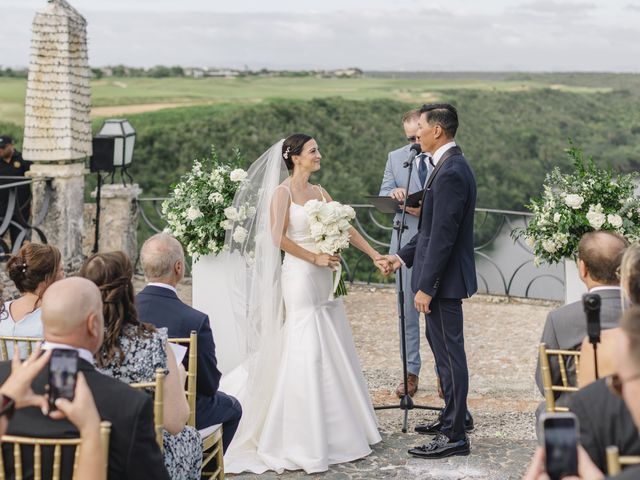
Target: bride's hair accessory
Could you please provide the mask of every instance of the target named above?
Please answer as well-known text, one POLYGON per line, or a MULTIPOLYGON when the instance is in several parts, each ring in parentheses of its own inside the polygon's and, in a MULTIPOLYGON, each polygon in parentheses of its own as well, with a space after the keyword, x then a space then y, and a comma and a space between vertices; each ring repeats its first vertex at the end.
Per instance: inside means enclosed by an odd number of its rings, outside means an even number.
POLYGON ((284 155, 282 155, 285 160, 287 160, 289 156, 289 153, 291 148, 289 145, 286 150, 283 154, 284 155))

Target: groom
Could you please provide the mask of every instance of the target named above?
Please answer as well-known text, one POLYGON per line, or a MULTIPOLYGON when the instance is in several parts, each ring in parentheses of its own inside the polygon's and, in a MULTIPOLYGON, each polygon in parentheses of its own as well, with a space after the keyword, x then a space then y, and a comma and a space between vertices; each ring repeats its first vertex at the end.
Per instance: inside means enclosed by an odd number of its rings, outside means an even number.
POLYGON ((433 171, 426 185, 417 234, 394 256, 386 257, 394 271, 403 264, 412 269, 412 289, 415 293, 414 304, 419 313, 425 313, 437 369, 444 392, 445 402, 438 433, 430 443, 408 450, 410 454, 425 458, 439 458, 454 455, 469 455, 470 445, 465 433, 465 415, 467 410, 468 372, 464 347, 462 299, 472 296, 477 290, 473 242, 474 213, 476 198, 476 184, 473 172, 454 139, 458 126, 457 111, 451 104, 427 104, 421 108, 417 134, 422 151, 433 152, 433 171))

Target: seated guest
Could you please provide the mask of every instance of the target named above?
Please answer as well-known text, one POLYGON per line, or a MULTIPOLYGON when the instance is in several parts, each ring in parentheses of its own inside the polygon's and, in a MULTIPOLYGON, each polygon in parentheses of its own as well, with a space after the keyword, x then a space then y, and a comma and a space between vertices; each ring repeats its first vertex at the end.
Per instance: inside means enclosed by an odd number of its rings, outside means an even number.
MULTIPOLYGON (((617 272, 623 252, 629 243, 620 234, 604 231, 587 232, 580 240, 578 250, 578 265, 580 277, 587 287, 589 292, 596 293, 601 297, 601 329, 616 328, 621 311, 621 300, 619 283, 617 272)), ((549 313, 544 328, 541 340, 550 349, 577 350, 587 333, 586 318, 581 300, 559 308, 549 313)), ((558 384, 562 380, 556 357, 550 357, 550 366, 553 383, 558 384)), ((575 367, 573 358, 567 358, 566 364, 570 385, 576 385, 575 367)), ((540 392, 544 394, 540 360, 538 359, 535 377, 540 392)), ((570 394, 556 393, 556 404, 562 406, 566 406, 570 394)), ((538 414, 545 410, 543 402, 538 409, 538 414)))
MULTIPOLYGON (((79 352, 78 370, 87 382, 101 419, 111 422, 109 453, 108 478, 113 480, 156 479, 169 479, 155 435, 153 420, 153 405, 151 397, 97 371, 94 366, 94 355, 99 349, 104 337, 104 331, 101 296, 97 287, 91 282, 82 278, 74 277, 56 282, 47 289, 42 298, 42 319, 45 342, 43 349, 48 350, 55 348, 72 349, 79 352)), ((16 411, 7 429, 7 434, 34 437, 53 437, 72 438, 78 436, 78 431, 66 420, 54 420, 44 415, 40 408, 24 408, 16 411)), ((48 379, 48 367, 45 367, 35 378, 31 386, 35 394, 43 396, 48 379)), ((24 478, 33 478, 32 457, 26 456, 22 459, 24 478)), ((72 478, 73 457, 64 459, 61 478, 72 478)), ((0 382, 4 382, 11 374, 11 367, 8 361, 0 364, 0 382)), ((10 445, 6 445, 4 458, 6 468, 12 468, 13 457, 10 445)), ((51 478, 50 464, 46 461, 42 478, 51 478)))
POLYGON ((234 398, 218 391, 221 374, 217 367, 214 342, 208 316, 183 303, 177 296, 176 286, 184 276, 185 266, 183 249, 179 242, 169 234, 159 233, 148 239, 142 247, 140 256, 142 265, 148 284, 137 296, 137 302, 140 318, 159 327, 167 328, 170 337, 188 337, 193 329, 198 333, 197 394, 196 422, 198 430, 219 423, 223 423, 223 443, 225 451, 231 441, 240 421, 242 411, 239 402, 234 398))
MULTIPOLYGON (((624 314, 621 320, 621 335, 617 336, 618 341, 615 358, 616 368, 616 374, 609 378, 607 384, 613 394, 622 398, 629 412, 635 428, 636 442, 640 425, 640 306, 633 305, 624 314)), ((586 453, 583 447, 579 447, 578 466, 579 473, 578 478, 582 480, 604 480, 605 476, 586 453)), ((545 456, 544 449, 538 448, 528 472, 525 476, 525 480, 540 480, 547 477, 545 471, 545 456)), ((623 469, 621 473, 613 477, 617 480, 636 479, 640 478, 640 466, 631 466, 623 469)), ((620 409, 614 402, 608 401, 602 405, 606 408, 620 409)), ((597 389, 601 382, 595 382, 590 388, 597 389)), ((591 411, 596 415, 601 415, 600 411, 591 411)), ((608 419, 613 412, 609 410, 608 419)), ((616 432, 615 438, 621 432, 616 432)), ((602 421, 607 423, 607 418, 602 421)))
POLYGON ((189 415, 189 408, 183 386, 185 377, 180 373, 173 351, 167 344, 167 331, 139 321, 135 304, 134 290, 132 282, 133 270, 131 262, 122 251, 95 254, 87 258, 78 275, 94 282, 102 292, 105 338, 96 356, 98 371, 127 383, 154 381, 156 368, 169 369, 164 382, 164 400, 163 437, 165 464, 172 480, 199 478, 202 458, 202 438, 196 429, 185 426, 189 415))
MULTIPOLYGON (((92 395, 83 374, 79 372, 77 378, 73 402, 63 398, 56 399, 56 410, 50 413, 52 418, 61 419, 66 417, 78 430, 82 445, 79 452, 76 478, 89 478, 97 480, 106 479, 106 470, 100 432, 100 418, 92 395)), ((47 366, 50 359, 50 351, 43 352, 39 345, 32 353, 28 361, 22 362, 17 355, 12 359, 10 375, 0 387, 0 398, 3 404, 8 401, 14 405, 9 410, 5 407, 0 415, 0 436, 6 433, 8 419, 17 408, 36 407, 43 409, 49 409, 45 395, 36 395, 31 388, 32 383, 38 374, 47 366)))
MULTIPOLYGON (((15 336, 43 338, 40 303, 45 290, 54 282, 64 277, 60 251, 52 245, 33 243, 27 243, 20 248, 17 254, 10 257, 5 268, 10 278, 22 296, 14 300, 10 300, 4 303, 4 311, 0 316, 0 336, 15 336)), ((26 346, 20 344, 21 357, 26 358, 26 346)), ((7 348, 10 358, 13 354, 13 346, 9 344, 7 348)))

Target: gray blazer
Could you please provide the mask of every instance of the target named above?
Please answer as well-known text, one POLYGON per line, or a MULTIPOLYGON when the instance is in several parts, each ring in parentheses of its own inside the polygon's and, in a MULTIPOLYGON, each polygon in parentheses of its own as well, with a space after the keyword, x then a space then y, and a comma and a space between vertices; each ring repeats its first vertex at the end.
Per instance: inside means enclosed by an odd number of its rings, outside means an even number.
MULTIPOLYGON (((407 183, 408 169, 403 167, 403 164, 408 158, 411 145, 408 144, 389 153, 379 194, 381 196, 389 196, 392 190, 399 187, 405 188, 407 183)), ((402 246, 409 242, 417 232, 419 219, 415 216, 407 214, 405 218, 405 223, 409 228, 403 232, 402 241, 402 246)), ((411 194, 422 190, 417 169, 414 164, 408 193, 411 194)), ((391 240, 390 253, 394 254, 398 251, 397 238, 397 233, 394 229, 391 240)), ((401 212, 394 215, 394 224, 401 219, 401 212)))
MULTIPOLYGON (((547 348, 558 349, 577 350, 587 335, 586 318, 583 308, 582 301, 577 301, 554 310, 548 314, 540 343, 546 343, 547 348)), ((618 327, 621 314, 621 291, 617 288, 595 291, 601 298, 601 329, 607 329, 618 327)), ((562 381, 557 359, 553 357, 549 360, 553 383, 557 384, 562 381)), ((575 385, 576 381, 574 358, 569 358, 566 362, 568 376, 570 384, 575 385)), ((540 359, 538 358, 535 376, 540 393, 544 394, 543 381, 542 382, 540 359)), ((556 399, 568 395, 556 393, 556 399)))

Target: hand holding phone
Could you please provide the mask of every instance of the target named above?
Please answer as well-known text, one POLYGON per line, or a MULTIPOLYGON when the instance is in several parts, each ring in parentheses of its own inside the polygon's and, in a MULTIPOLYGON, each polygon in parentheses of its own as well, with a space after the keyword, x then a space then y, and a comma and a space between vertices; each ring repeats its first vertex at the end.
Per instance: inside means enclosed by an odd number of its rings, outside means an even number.
POLYGON ((571 413, 553 413, 551 414, 543 414, 540 420, 542 427, 546 460, 546 470, 547 474, 551 480, 559 480, 567 476, 573 475, 578 476, 578 421, 576 416, 571 413))
POLYGON ((49 364, 48 395, 49 411, 56 411, 55 401, 59 398, 64 398, 70 401, 74 400, 74 394, 77 380, 78 362, 78 351, 69 349, 52 349, 51 358, 49 364))

